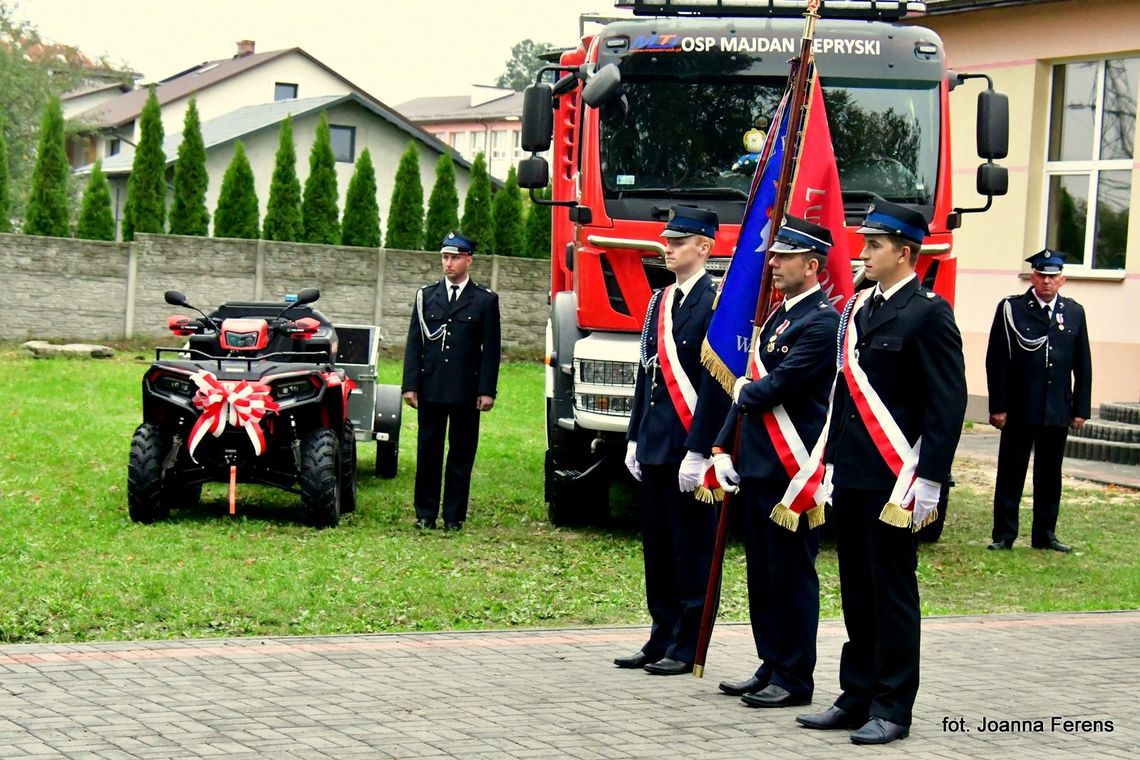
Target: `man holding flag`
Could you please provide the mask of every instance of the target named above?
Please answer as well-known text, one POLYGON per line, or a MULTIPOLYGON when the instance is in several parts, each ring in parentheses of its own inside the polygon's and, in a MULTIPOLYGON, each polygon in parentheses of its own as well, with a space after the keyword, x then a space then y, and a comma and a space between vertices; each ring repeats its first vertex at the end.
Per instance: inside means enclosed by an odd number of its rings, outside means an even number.
POLYGON ((662 236, 666 238, 666 266, 676 277, 676 283, 652 294, 641 338, 641 351, 627 441, 626 467, 643 486, 643 543, 647 603, 653 623, 649 640, 637 654, 613 660, 620 668, 641 668, 653 675, 677 675, 692 671, 716 529, 716 507, 697 499, 694 494, 704 481, 713 440, 729 405, 729 397, 700 364, 700 350, 711 316, 716 287, 704 268, 720 224, 715 212, 689 206, 673 206, 662 236))
POLYGON ((814 566, 819 544, 816 528, 823 519, 822 465, 819 451, 811 455, 822 432, 835 372, 835 348, 839 316, 821 290, 818 280, 832 246, 832 236, 825 227, 788 215, 768 252, 773 283, 784 298, 753 335, 750 375, 736 381, 733 407, 713 449, 716 476, 725 492, 741 492, 751 628, 761 665, 753 676, 739 682, 721 682, 719 689, 755 707, 780 707, 811 704, 819 613, 819 580, 814 566), (743 412, 736 468, 730 455, 739 412, 743 412))
POLYGON ((919 283, 914 272, 920 249, 928 231, 926 219, 917 210, 878 199, 871 205, 859 232, 865 236, 861 256, 867 278, 877 283, 850 303, 840 322, 840 369, 830 413, 825 459, 834 490, 833 499, 843 612, 849 640, 842 648, 840 667, 841 696, 824 714, 798 716, 798 723, 812 729, 857 729, 849 736, 855 744, 884 744, 908 736, 919 679, 920 606, 916 575, 917 543, 914 532, 935 518, 942 484, 946 482, 961 431, 967 399, 962 342, 950 304, 919 283))

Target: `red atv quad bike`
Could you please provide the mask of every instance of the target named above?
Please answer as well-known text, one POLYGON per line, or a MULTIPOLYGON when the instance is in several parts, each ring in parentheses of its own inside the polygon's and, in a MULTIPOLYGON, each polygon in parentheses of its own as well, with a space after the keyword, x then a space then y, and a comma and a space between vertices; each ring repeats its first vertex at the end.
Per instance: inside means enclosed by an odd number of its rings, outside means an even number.
POLYGON ((188 339, 182 348, 156 348, 156 359, 142 380, 143 420, 131 440, 127 486, 129 513, 132 520, 147 524, 167 516, 171 509, 198 506, 203 482, 230 483, 230 514, 234 512, 235 491, 239 482, 268 484, 300 495, 307 522, 317 527, 336 527, 342 514, 356 509, 356 434, 348 413, 348 400, 355 383, 335 363, 339 343, 334 326, 309 305, 319 299, 319 290, 308 287, 289 303, 230 302, 207 316, 178 291, 166 291, 166 303, 196 310, 202 317, 170 316, 168 326, 175 335, 188 339))

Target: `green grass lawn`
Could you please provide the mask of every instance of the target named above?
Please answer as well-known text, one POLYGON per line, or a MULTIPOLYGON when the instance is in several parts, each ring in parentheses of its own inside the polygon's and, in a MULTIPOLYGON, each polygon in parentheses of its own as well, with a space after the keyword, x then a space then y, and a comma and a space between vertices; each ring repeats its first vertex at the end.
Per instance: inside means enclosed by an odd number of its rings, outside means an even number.
MULTIPOLYGON (((610 529, 558 530, 546 521, 543 493, 542 367, 536 364, 505 364, 496 409, 484 417, 468 522, 460 535, 413 530, 415 412, 405 413, 399 476, 390 482, 373 479, 370 447, 362 448, 359 509, 336 529, 317 531, 302 524, 296 496, 260 486, 239 486, 238 517, 227 516, 225 485, 206 486, 202 508, 150 526, 132 524, 126 515, 125 474, 130 435, 140 420, 139 382, 150 354, 129 352, 114 360, 31 360, 10 345, 0 348, 0 642, 65 641, 246 635, 272 635, 646 623, 639 538, 630 512, 619 513, 610 529)), ((925 614, 1135 608, 1140 595, 1136 548, 1140 543, 1136 493, 1093 486, 1066 487, 1059 534, 1078 549, 1070 556, 1028 550, 986 553, 991 515, 987 467, 962 462, 943 541, 923 548, 919 569, 925 614)), ((738 542, 729 544, 720 618, 747 620, 743 554, 738 542)), ((819 559, 825 617, 840 615, 834 546, 825 543, 819 559)), ((389 359, 382 368, 381 381, 398 382, 398 363, 389 359)))

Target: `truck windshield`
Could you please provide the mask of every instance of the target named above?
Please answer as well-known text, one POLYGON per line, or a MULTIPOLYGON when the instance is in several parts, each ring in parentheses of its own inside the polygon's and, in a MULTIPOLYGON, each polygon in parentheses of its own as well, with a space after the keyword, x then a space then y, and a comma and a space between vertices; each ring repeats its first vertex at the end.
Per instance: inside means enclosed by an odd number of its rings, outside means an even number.
MULTIPOLYGON (((613 105, 603 112, 601 131, 601 164, 606 198, 666 195, 716 198, 747 197, 758 153, 783 92, 785 80, 727 77, 687 83, 672 79, 636 78, 623 84, 630 108, 623 114, 613 105)), ((871 191, 893 201, 932 206, 938 168, 939 92, 936 82, 824 82, 824 95, 841 184, 846 198, 856 199, 871 191)))

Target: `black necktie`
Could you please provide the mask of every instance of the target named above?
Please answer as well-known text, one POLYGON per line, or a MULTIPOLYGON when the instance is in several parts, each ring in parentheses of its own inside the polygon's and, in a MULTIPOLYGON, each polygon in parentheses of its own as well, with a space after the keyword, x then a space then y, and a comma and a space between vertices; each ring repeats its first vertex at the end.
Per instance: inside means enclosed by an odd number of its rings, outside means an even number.
POLYGON ((880 293, 874 295, 868 307, 867 319, 870 320, 885 301, 885 297, 880 293))
POLYGON ((671 315, 672 319, 676 319, 677 314, 683 297, 683 293, 679 288, 674 291, 673 301, 671 309, 671 315))
POLYGON ((1044 308, 1047 319, 1047 321, 1051 321, 1052 317, 1052 307, 1047 304, 1044 308))
POLYGON ((454 284, 450 285, 451 291, 449 301, 449 305, 454 305, 457 299, 458 295, 459 286, 454 284))

